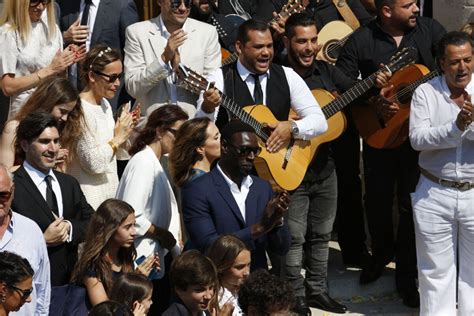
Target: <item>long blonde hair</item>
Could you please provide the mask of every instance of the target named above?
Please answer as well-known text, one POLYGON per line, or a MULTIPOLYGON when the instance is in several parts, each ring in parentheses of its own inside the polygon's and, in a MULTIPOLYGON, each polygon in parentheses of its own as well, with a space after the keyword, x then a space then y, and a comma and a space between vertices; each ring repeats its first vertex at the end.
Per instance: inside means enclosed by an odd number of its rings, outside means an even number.
MULTIPOLYGON (((18 32, 23 43, 28 41, 31 31, 31 20, 29 14, 29 6, 30 0, 5 0, 0 18, 0 26, 8 23, 11 30, 18 32)), ((51 0, 49 4, 46 5, 47 16, 48 36, 48 40, 52 40, 58 35, 57 30, 54 5, 55 1, 51 0)))

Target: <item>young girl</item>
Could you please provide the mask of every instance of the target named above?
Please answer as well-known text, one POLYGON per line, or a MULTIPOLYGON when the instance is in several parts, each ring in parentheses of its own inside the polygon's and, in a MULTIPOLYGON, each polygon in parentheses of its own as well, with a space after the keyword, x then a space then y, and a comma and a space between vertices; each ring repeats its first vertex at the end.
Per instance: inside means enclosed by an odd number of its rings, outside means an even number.
POLYGON ((125 273, 116 280, 112 288, 110 297, 111 299, 124 304, 135 314, 141 313, 146 316, 152 304, 152 298, 153 286, 152 282, 143 275, 135 273, 125 273))
POLYGON ((216 240, 211 246, 208 251, 208 256, 213 262, 217 269, 219 279, 220 287, 218 295, 218 306, 222 314, 222 309, 228 309, 223 305, 228 304, 234 305, 234 309, 232 315, 243 315, 238 303, 238 292, 240 288, 249 275, 250 271, 251 256, 250 252, 245 243, 235 236, 231 235, 223 235, 216 240))
MULTIPOLYGON (((125 202, 114 199, 108 199, 101 204, 94 215, 91 218, 87 232, 83 252, 79 260, 76 264, 72 279, 72 281, 77 283, 82 284, 86 287, 90 302, 93 306, 102 302, 107 301, 114 282, 121 274, 134 271, 134 263, 136 252, 134 245, 135 229, 135 217, 133 208, 125 202)), ((159 259, 153 254, 148 257, 135 270, 147 277, 153 268, 159 269, 159 259)))

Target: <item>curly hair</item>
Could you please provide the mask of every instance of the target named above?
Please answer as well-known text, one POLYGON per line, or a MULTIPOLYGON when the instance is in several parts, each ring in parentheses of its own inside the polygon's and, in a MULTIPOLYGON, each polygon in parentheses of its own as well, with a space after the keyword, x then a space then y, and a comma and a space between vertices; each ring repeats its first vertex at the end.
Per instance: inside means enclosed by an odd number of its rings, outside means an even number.
POLYGON ((261 269, 251 273, 246 282, 242 286, 239 291, 238 300, 240 306, 243 312, 247 314, 250 307, 254 308, 256 315, 264 315, 272 308, 277 307, 281 309, 290 308, 294 303, 294 294, 293 289, 290 284, 265 270, 261 269))
MULTIPOLYGON (((115 199, 106 199, 98 208, 91 218, 86 233, 85 241, 82 255, 75 266, 71 282, 82 283, 84 278, 91 275, 91 269, 104 286, 106 293, 109 293, 112 287, 112 271, 109 259, 106 256, 106 246, 113 237, 119 227, 126 219, 130 214, 134 214, 134 209, 127 203, 123 201, 115 199)), ((134 260, 136 256, 136 251, 134 245, 128 248, 120 247, 118 254, 118 258, 122 266, 122 272, 133 272, 134 260)))
POLYGON ((34 275, 34 272, 30 264, 27 259, 23 258, 16 254, 6 251, 2 251, 0 254, 0 283, 4 282, 7 286, 14 286, 17 284, 34 275))
POLYGON ((204 146, 207 138, 207 128, 211 122, 209 118, 204 117, 202 118, 195 118, 183 123, 178 132, 170 155, 169 164, 169 170, 174 183, 179 187, 183 186, 192 176, 193 167, 196 162, 202 160, 203 156, 195 150, 199 147, 204 146))

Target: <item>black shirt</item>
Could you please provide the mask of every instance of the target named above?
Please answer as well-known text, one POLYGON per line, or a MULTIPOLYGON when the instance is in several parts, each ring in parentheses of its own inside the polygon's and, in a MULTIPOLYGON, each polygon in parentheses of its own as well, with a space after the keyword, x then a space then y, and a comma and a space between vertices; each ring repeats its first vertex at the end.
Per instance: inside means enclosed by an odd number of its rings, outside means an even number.
POLYGON ((359 74, 359 69, 363 79, 367 77, 378 70, 381 63, 387 64, 392 56, 399 50, 405 47, 413 47, 418 49, 418 57, 416 63, 422 64, 433 70, 436 66, 434 57, 437 44, 446 31, 440 23, 433 19, 422 17, 418 17, 416 26, 412 29, 405 33, 399 47, 397 45, 392 36, 386 33, 381 29, 377 20, 371 21, 369 24, 358 29, 351 35, 342 49, 337 61, 336 66, 343 71, 346 75, 355 80, 359 74))

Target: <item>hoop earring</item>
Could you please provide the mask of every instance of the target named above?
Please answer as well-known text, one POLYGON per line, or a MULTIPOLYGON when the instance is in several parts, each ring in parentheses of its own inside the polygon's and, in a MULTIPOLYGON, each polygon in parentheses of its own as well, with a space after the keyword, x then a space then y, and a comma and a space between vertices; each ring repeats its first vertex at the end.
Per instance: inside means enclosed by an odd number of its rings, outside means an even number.
POLYGON ((2 295, 0 298, 0 303, 4 303, 6 299, 5 295, 2 295))

